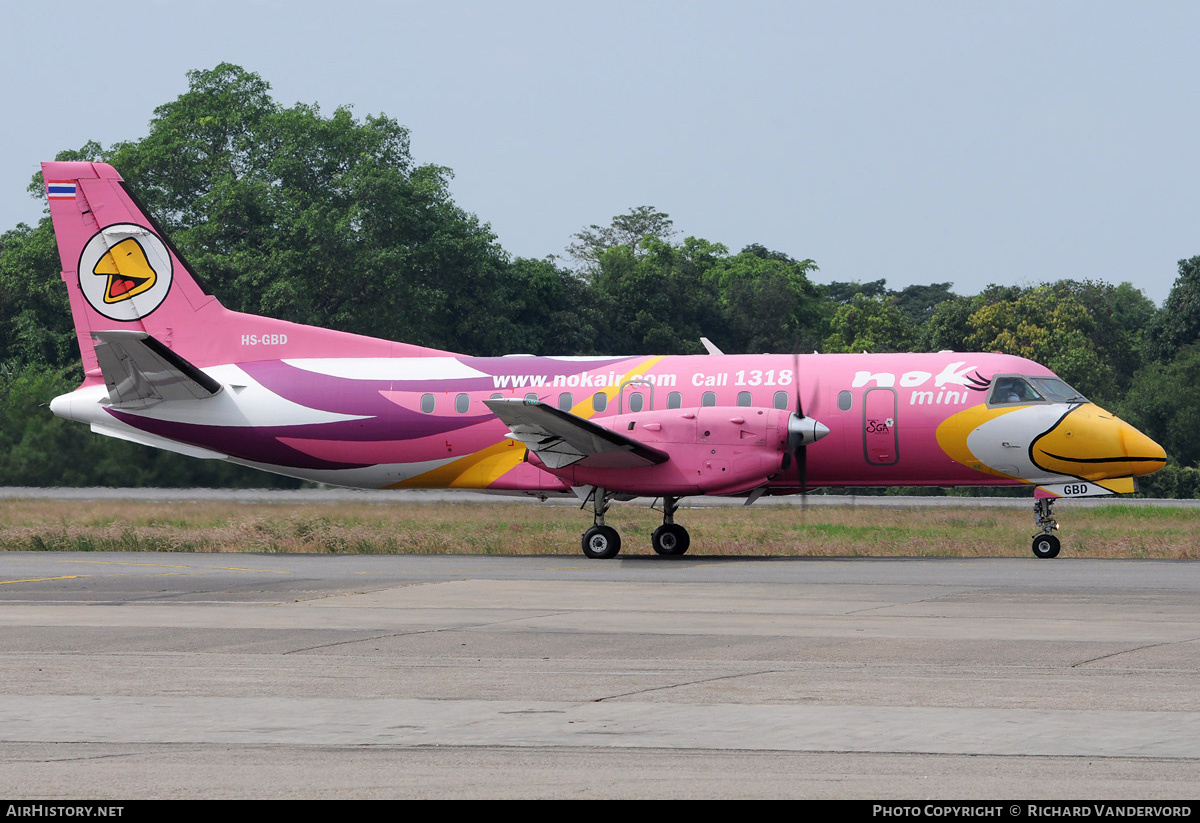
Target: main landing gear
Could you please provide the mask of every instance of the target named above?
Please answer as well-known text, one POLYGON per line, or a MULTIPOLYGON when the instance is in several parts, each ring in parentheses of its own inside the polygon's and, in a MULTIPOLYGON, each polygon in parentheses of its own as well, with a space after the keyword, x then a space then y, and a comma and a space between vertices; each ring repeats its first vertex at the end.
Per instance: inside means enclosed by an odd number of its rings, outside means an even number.
POLYGON ((592 502, 594 515, 594 525, 582 535, 582 551, 589 559, 609 559, 614 557, 620 552, 621 540, 616 530, 604 524, 604 516, 614 496, 603 487, 596 487, 588 499, 592 502))
MULTIPOLYGON (((621 546, 621 539, 617 531, 604 523, 604 517, 615 495, 603 487, 596 487, 583 505, 592 504, 595 524, 582 535, 582 550, 586 557, 594 559, 611 559, 619 553, 621 546)), ((663 524, 653 532, 651 540, 654 551, 661 556, 681 556, 689 549, 690 535, 684 527, 674 522, 674 515, 678 507, 679 497, 663 497, 663 524)))
POLYGON ((671 497, 663 497, 663 524, 652 533, 652 545, 655 552, 660 555, 667 556, 680 556, 686 552, 690 544, 690 538, 686 528, 674 522, 674 514, 678 507, 679 498, 671 497))
POLYGON ((1058 529, 1058 524, 1052 513, 1053 498, 1040 498, 1035 501, 1035 508, 1036 524, 1040 531, 1033 537, 1032 551, 1037 558, 1051 559, 1058 556, 1060 549, 1060 541, 1052 532, 1058 529))

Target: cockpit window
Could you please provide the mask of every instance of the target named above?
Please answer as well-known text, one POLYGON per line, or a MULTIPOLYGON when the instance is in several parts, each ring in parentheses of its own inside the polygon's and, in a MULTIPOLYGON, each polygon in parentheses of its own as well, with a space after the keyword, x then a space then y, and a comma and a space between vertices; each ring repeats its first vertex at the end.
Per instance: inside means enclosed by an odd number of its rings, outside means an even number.
POLYGON ((1040 377, 1038 378, 1029 378, 1030 382, 1046 397, 1052 402, 1063 403, 1063 402, 1076 403, 1088 402, 1086 397, 1081 394, 1059 378, 1049 377, 1040 377))
POLYGON ((1026 404, 1035 403, 1077 403, 1088 402, 1085 398, 1063 381, 1055 377, 1030 377, 1011 375, 995 377, 988 401, 990 405, 1018 403, 1026 404))
POLYGON ((1016 376, 1003 376, 995 378, 989 402, 994 404, 1015 403, 1028 403, 1039 402, 1044 399, 1030 384, 1025 378, 1016 376))

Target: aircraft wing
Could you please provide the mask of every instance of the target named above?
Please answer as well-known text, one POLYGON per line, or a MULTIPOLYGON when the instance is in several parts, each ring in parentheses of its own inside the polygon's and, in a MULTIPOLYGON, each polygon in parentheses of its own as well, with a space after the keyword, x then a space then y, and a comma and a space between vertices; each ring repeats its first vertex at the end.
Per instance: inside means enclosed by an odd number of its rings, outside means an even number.
POLYGON ((597 467, 632 468, 660 464, 670 459, 669 454, 587 420, 539 401, 532 402, 516 399, 491 399, 483 401, 510 429, 508 437, 523 443, 550 468, 558 469, 577 463, 597 467))
POLYGON ((127 408, 145 408, 164 401, 205 399, 221 391, 221 384, 145 332, 112 330, 92 332, 97 357, 113 406, 127 408))

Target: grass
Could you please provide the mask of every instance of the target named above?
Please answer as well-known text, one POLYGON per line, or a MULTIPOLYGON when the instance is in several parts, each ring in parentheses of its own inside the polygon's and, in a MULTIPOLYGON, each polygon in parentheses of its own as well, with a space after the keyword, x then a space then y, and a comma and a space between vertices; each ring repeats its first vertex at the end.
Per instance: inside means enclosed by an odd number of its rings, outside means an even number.
MULTIPOLYGON (((571 506, 524 503, 301 504, 283 503, 141 503, 134 501, 79 501, 5 500, 0 501, 0 551, 101 551, 521 555, 576 555, 591 514, 571 506)), ((751 507, 682 509, 676 518, 692 532, 691 555, 759 557, 763 556, 982 557, 1030 556, 1033 510, 965 506, 960 508, 800 507, 761 505, 751 507)), ((1064 504, 1055 510, 1063 526, 1064 557, 1196 559, 1200 554, 1200 514, 1191 510, 1120 505, 1075 510, 1064 504)), ((610 510, 607 522, 622 532, 624 554, 650 554, 649 535, 661 521, 659 514, 643 507, 617 504, 610 510)))

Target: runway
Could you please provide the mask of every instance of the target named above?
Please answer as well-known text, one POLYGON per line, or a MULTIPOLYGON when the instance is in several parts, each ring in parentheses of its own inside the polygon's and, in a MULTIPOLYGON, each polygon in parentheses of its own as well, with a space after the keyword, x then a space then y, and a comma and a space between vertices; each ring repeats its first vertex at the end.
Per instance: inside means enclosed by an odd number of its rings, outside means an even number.
POLYGON ((1183 561, 984 559, 805 559, 505 557, 13 553, 0 556, 0 790, 8 797, 68 798, 315 797, 673 797, 1042 798, 1195 798, 1200 787, 1200 565, 1183 561))

